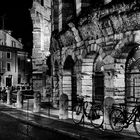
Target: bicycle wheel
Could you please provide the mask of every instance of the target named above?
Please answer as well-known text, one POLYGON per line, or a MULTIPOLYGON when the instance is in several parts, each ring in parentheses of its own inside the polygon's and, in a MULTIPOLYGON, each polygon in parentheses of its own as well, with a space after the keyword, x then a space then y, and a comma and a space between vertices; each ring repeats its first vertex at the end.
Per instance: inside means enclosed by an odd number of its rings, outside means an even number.
POLYGON ((136 132, 140 137, 140 115, 138 113, 135 117, 134 123, 134 127, 136 131, 136 132))
POLYGON ((90 113, 90 117, 91 125, 95 127, 96 128, 97 128, 101 127, 104 121, 104 115, 103 108, 100 106, 95 106, 91 108, 90 113))
POLYGON ((74 107, 72 111, 72 119, 75 124, 77 124, 81 123, 83 115, 83 111, 82 106, 78 105, 74 106, 74 107))
POLYGON ((113 109, 110 114, 110 119, 109 119, 112 130, 116 132, 119 132, 123 130, 123 127, 125 119, 123 112, 119 109, 115 108, 117 109, 113 109))

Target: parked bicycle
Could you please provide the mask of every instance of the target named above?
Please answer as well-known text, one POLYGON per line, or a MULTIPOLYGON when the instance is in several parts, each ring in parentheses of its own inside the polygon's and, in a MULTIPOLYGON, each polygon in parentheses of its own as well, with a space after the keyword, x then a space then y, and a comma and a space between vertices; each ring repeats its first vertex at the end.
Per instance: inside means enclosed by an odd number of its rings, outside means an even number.
POLYGON ((140 103, 139 105, 140 101, 138 104, 138 100, 140 100, 140 98, 136 98, 131 96, 132 97, 128 97, 126 101, 126 104, 119 104, 119 106, 115 107, 114 106, 110 114, 110 123, 112 130, 116 131, 114 132, 119 132, 123 130, 124 128, 128 128, 130 124, 132 124, 133 123, 135 130, 138 135, 140 135, 140 103), (131 107, 128 108, 127 104, 129 103, 130 104, 134 104, 131 110, 131 107), (129 102, 128 99, 131 99, 129 102))
POLYGON ((73 107, 72 114, 72 118, 74 123, 77 124, 84 123, 84 119, 85 121, 84 117, 85 117, 89 120, 91 125, 97 128, 101 127, 103 123, 104 119, 103 114, 104 116, 103 107, 101 104, 102 103, 98 103, 92 102, 84 101, 84 98, 89 97, 91 96, 78 96, 77 99, 78 99, 77 104, 73 107))

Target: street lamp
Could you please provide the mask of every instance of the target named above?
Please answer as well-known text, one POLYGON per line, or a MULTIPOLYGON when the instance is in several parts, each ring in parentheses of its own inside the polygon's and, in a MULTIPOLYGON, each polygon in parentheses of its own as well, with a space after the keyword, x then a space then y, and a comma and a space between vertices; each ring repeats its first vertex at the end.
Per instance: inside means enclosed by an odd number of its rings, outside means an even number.
POLYGON ((29 81, 29 85, 30 83, 33 89, 33 87, 32 83, 33 85, 32 80, 32 58, 31 57, 27 57, 26 60, 28 64, 29 68, 28 70, 28 74, 29 78, 28 76, 29 80, 28 83, 29 81))
POLYGON ((31 63, 29 62, 31 62, 31 58, 27 58, 27 62, 31 63))

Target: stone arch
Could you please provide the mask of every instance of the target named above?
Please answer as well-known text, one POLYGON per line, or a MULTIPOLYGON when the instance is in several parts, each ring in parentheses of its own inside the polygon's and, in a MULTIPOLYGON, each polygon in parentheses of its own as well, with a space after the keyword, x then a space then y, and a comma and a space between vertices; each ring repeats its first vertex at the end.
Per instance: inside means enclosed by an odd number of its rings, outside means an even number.
POLYGON ((74 67, 75 65, 75 63, 71 55, 68 55, 66 59, 65 60, 63 67, 63 93, 67 95, 69 100, 69 106, 70 108, 73 107, 76 101, 77 87, 77 79, 74 67))
POLYGON ((125 98, 127 93, 128 82, 128 78, 126 70, 127 58, 128 60, 129 55, 138 44, 138 32, 133 32, 131 35, 130 33, 128 34, 124 33, 123 39, 120 40, 115 47, 113 52, 108 56, 104 57, 104 60, 102 60, 106 63, 105 68, 107 72, 106 75, 106 79, 108 79, 108 81, 105 86, 106 88, 106 96, 110 96, 114 98, 115 102, 120 103, 125 102, 125 98), (107 60, 111 60, 113 62, 111 62, 107 60), (113 79, 115 80, 110 80, 113 79), (112 93, 114 94, 111 94, 112 93))
POLYGON ((62 58, 62 65, 63 67, 65 62, 67 58, 67 57, 71 56, 71 57, 75 63, 76 59, 76 56, 73 51, 72 49, 67 49, 69 50, 64 50, 63 52, 64 54, 62 58))
POLYGON ((126 74, 125 72, 125 81, 126 91, 125 95, 126 97, 129 96, 140 97, 140 92, 139 94, 140 87, 139 89, 140 85, 139 82, 140 84, 140 46, 138 45, 136 45, 129 54, 127 58, 125 70, 126 74))
POLYGON ((97 44, 90 44, 92 45, 88 45, 87 48, 85 48, 83 49, 81 54, 82 58, 85 58, 87 54, 95 53, 99 54, 103 59, 106 55, 102 48, 102 47, 97 44))
POLYGON ((128 54, 133 48, 133 47, 129 45, 134 44, 140 44, 140 31, 139 30, 137 31, 130 32, 130 31, 123 34, 122 35, 121 39, 120 40, 115 47, 111 54, 112 57, 120 57, 124 51, 125 53, 126 51, 127 55, 126 58, 128 55, 128 54), (127 49, 126 47, 127 45, 127 49))

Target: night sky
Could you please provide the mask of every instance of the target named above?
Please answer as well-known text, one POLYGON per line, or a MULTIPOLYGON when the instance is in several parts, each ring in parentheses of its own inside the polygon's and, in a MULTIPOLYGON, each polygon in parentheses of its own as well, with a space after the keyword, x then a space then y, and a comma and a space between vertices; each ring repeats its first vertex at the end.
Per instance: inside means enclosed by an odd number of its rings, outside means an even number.
POLYGON ((32 0, 1 0, 0 7, 0 29, 2 29, 4 25, 4 29, 8 30, 12 30, 12 36, 16 38, 22 38, 22 42, 24 46, 25 49, 31 52, 32 46, 32 23, 29 9, 32 7, 32 0), (2 20, 3 15, 5 17, 4 20, 4 24, 3 24, 2 20))

